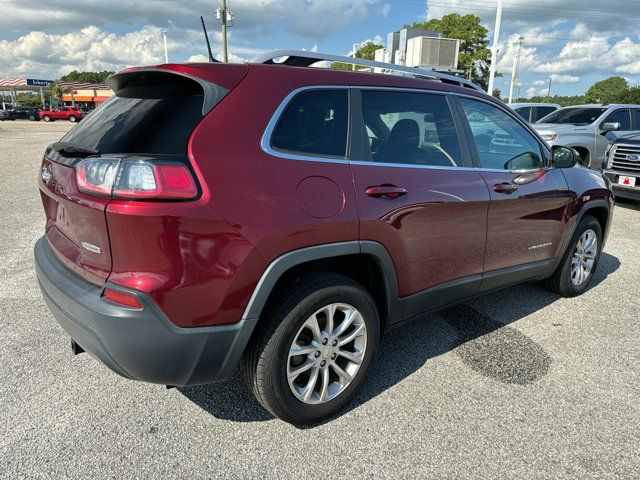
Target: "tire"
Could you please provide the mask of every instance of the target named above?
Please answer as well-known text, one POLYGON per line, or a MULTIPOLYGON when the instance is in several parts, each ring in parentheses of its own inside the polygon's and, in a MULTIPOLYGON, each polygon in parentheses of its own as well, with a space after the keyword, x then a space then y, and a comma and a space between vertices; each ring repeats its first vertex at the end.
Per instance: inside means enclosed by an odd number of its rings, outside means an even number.
POLYGON ((29 115, 28 119, 31 121, 36 121, 36 119, 35 115, 29 115))
POLYGON ((50 122, 52 120, 50 116, 49 115, 45 115, 44 117, 43 115, 43 120, 46 122, 50 122))
POLYGON ((75 123, 77 120, 75 116, 74 115, 70 115, 68 119, 70 122, 75 123))
MULTIPOLYGON (((546 282, 549 289, 563 297, 573 297, 582 294, 588 287, 596 270, 602 249, 602 229, 597 219, 591 215, 585 215, 580 221, 574 233, 558 267, 554 273, 546 282), (587 232, 592 232, 595 236, 597 244, 593 248, 593 261, 586 276, 580 278, 580 273, 574 271, 577 255, 579 258, 578 246, 579 242, 586 237, 587 232)), ((582 258, 588 263, 590 254, 582 258)))
POLYGON ((287 422, 298 425, 315 424, 325 419, 345 406, 361 386, 379 343, 380 333, 380 322, 375 302, 367 290, 350 278, 332 273, 324 272, 301 278, 280 294, 267 313, 262 329, 257 331, 246 350, 243 362, 244 375, 250 388, 261 405, 275 416, 287 422), (342 348, 335 337, 326 337, 326 333, 331 330, 326 323, 327 315, 322 310, 338 303, 334 314, 335 332, 341 330, 346 318, 354 318, 353 322, 335 336, 343 340, 342 348), (294 340, 309 350, 316 350, 300 355, 290 355, 294 340), (289 375, 308 364, 314 365, 304 373, 292 377, 293 384, 289 382, 289 375), (310 387, 313 374, 315 378, 308 401, 304 400, 302 386, 310 387), (321 331, 314 334, 309 326, 314 318, 321 331), (351 381, 338 375, 339 370, 350 373, 351 381), (344 354, 350 354, 352 358, 358 356, 359 364, 346 359, 344 354), (348 316, 349 307, 357 312, 352 316, 348 316), (358 336, 350 342, 346 340, 359 332, 358 336))

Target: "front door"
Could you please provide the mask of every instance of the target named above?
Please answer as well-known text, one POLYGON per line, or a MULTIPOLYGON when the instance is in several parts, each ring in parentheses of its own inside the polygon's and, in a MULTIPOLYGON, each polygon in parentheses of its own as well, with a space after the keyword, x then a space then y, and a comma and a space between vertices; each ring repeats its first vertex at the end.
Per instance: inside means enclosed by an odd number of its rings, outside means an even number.
MULTIPOLYGON (((400 297, 408 297, 436 286, 442 288, 455 287, 455 293, 462 297, 476 292, 480 284, 485 246, 487 210, 490 198, 485 182, 471 164, 469 152, 460 140, 447 97, 443 94, 364 89, 353 91, 353 117, 351 161, 360 220, 360 239, 377 241, 388 249, 397 272, 400 297)), ((452 299, 448 294, 422 296, 429 302, 419 301, 407 302, 405 312, 407 318, 452 299)))
POLYGON ((640 125, 633 126, 631 111, 628 107, 615 110, 605 117, 605 118, 597 127, 598 129, 595 135, 595 145, 594 152, 595 158, 591 160, 589 168, 598 169, 602 166, 607 148, 611 141, 619 137, 624 137, 634 133, 634 130, 640 129, 640 125), (619 124, 619 128, 614 131, 603 131, 602 128, 605 123, 615 123, 619 124))
POLYGON ((487 184, 491 197, 488 219, 487 244, 484 266, 486 280, 482 288, 494 287, 520 280, 513 275, 531 276, 539 274, 549 268, 560 252, 565 226, 565 211, 571 197, 568 187, 561 170, 547 167, 546 150, 532 133, 515 116, 502 109, 487 102, 468 98, 459 98, 460 105, 475 147, 475 153, 480 173, 487 184))

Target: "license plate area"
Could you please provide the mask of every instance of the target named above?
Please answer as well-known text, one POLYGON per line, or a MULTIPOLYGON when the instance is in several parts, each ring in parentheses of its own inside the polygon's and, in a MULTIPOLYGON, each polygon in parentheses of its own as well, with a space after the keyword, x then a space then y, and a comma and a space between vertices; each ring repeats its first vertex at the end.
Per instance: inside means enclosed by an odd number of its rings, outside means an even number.
POLYGON ((617 184, 621 186, 630 187, 635 187, 636 185, 636 178, 637 177, 620 175, 618 178, 617 184))

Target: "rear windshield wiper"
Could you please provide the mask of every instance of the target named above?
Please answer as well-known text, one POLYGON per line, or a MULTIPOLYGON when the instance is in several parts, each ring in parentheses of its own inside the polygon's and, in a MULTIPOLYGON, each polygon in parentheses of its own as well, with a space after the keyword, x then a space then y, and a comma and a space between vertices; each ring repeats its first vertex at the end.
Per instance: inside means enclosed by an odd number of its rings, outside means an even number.
POLYGON ((68 142, 57 142, 52 144, 52 148, 58 153, 62 156, 67 157, 77 157, 82 158, 94 155, 100 155, 99 151, 95 149, 86 148, 79 145, 68 142))

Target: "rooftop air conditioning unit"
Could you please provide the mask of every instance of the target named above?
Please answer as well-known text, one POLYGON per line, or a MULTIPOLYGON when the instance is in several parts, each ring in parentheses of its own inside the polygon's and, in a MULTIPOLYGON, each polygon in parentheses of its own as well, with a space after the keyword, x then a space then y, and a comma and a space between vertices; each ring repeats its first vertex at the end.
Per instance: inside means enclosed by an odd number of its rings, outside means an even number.
POLYGON ((441 71, 456 70, 458 65, 458 59, 460 40, 447 38, 435 37, 420 36, 411 38, 407 42, 407 51, 405 61, 405 66, 420 67, 427 69, 435 69, 441 71))

